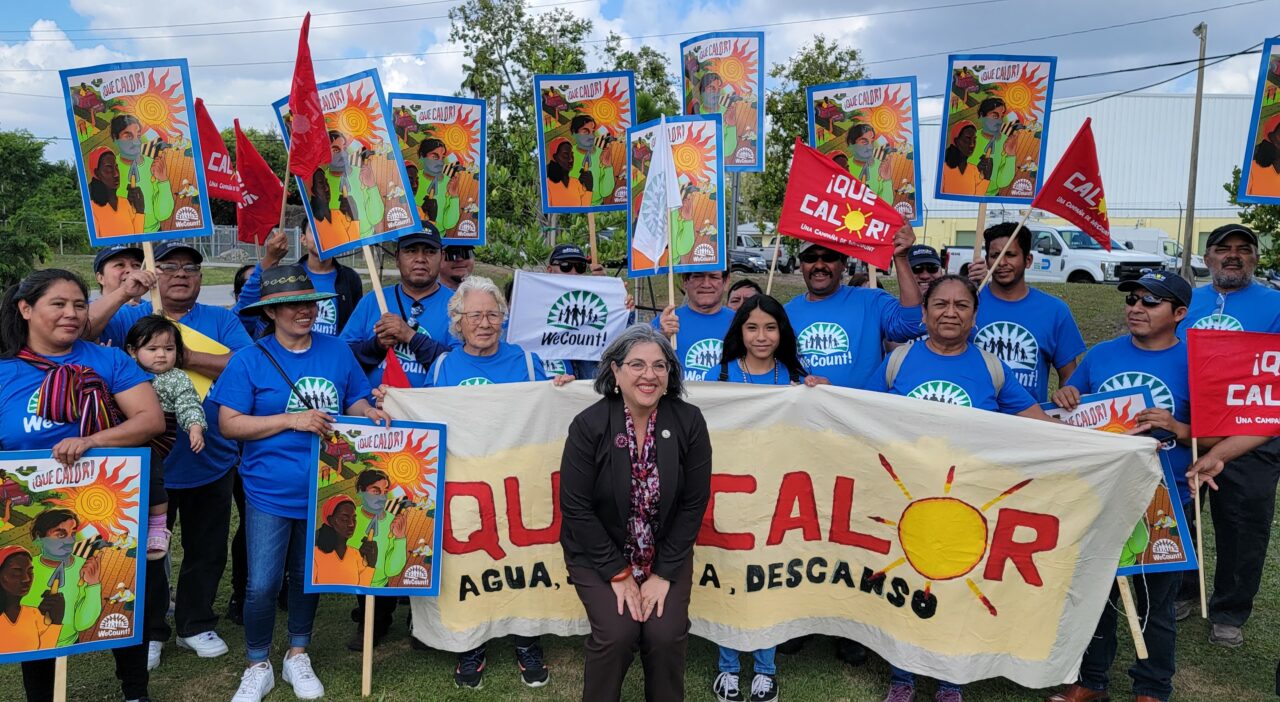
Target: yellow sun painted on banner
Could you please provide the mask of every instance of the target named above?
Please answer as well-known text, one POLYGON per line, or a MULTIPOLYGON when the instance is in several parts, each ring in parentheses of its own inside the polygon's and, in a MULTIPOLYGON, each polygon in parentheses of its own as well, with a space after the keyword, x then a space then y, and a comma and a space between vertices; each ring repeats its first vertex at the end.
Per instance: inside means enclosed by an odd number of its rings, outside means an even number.
POLYGON ((613 136, 618 137, 624 135, 627 128, 631 126, 630 103, 628 92, 624 87, 624 80, 618 79, 611 84, 607 81, 600 97, 583 102, 583 113, 591 116, 598 127, 603 127, 613 136))
POLYGON ((61 489, 62 496, 48 500, 52 505, 70 510, 75 513, 81 526, 92 526, 104 537, 131 533, 137 526, 137 522, 127 511, 138 507, 138 490, 136 476, 122 476, 121 472, 127 463, 123 460, 109 471, 107 464, 109 459, 103 458, 98 467, 98 478, 92 483, 83 486, 61 489))
POLYGON ((372 91, 367 95, 363 93, 364 86, 360 83, 353 94, 352 86, 347 86, 347 100, 345 106, 338 110, 324 114, 327 129, 339 131, 350 139, 358 141, 366 148, 372 149, 384 141, 385 131, 380 105, 376 93, 372 91))
POLYGON ((875 130, 876 134, 883 136, 891 144, 897 144, 908 140, 911 135, 911 109, 910 96, 903 97, 901 87, 891 94, 887 93, 882 103, 866 111, 865 120, 875 130))
POLYGON ((843 231, 847 231, 853 234, 858 234, 867 226, 867 215, 860 210, 856 210, 846 202, 846 211, 842 218, 841 225, 835 230, 838 232, 843 231))
POLYGON ((984 512, 1032 482, 1030 478, 1014 485, 979 507, 949 496, 955 477, 955 465, 949 469, 941 497, 914 498, 885 456, 880 454, 880 463, 909 502, 897 521, 873 516, 872 521, 897 528, 899 545, 904 555, 876 573, 877 578, 906 563, 927 581, 924 590, 928 594, 934 581, 964 580, 969 589, 993 617, 998 615, 997 609, 969 575, 982 561, 988 549, 989 531, 984 512))
POLYGON ((691 183, 701 184, 709 180, 715 173, 715 162, 714 133, 704 125, 693 125, 688 128, 685 139, 680 143, 672 145, 672 154, 677 176, 686 176, 691 183))
POLYGON ((757 52, 749 49, 751 42, 741 41, 735 41, 733 49, 728 55, 711 59, 708 63, 707 70, 716 74, 720 77, 723 85, 732 87, 735 94, 740 95, 750 94, 756 92, 757 70, 758 63, 756 57, 757 52))
POLYGON ((185 97, 181 90, 181 82, 168 83, 170 73, 166 72, 158 82, 153 68, 148 75, 148 89, 141 93, 120 98, 124 106, 124 112, 137 118, 140 124, 142 135, 152 131, 160 138, 173 143, 183 137, 188 123, 181 118, 185 113, 185 97))
POLYGON ((477 118, 467 119, 468 115, 475 115, 477 111, 473 110, 469 112, 459 108, 455 121, 434 126, 434 135, 444 143, 448 154, 455 155, 462 163, 473 163, 480 157, 478 152, 480 127, 477 118))
POLYGON ((369 462, 370 467, 378 469, 387 475, 392 488, 400 487, 410 499, 417 500, 430 494, 435 488, 434 477, 437 473, 438 456, 434 455, 437 449, 437 444, 427 442, 431 435, 424 431, 415 444, 412 430, 406 439, 405 446, 399 451, 378 456, 369 462))
POLYGON ((1137 426, 1136 416, 1136 412, 1132 413, 1129 410, 1132 405, 1132 401, 1127 402, 1123 407, 1118 408, 1115 399, 1110 403, 1109 410, 1109 419, 1107 423, 1096 428, 1099 430, 1113 433, 1122 434, 1137 426))
POLYGON ((1022 122, 1038 119, 1045 109, 1045 99, 1048 85, 1047 76, 1039 76, 1040 65, 1029 71, 1030 64, 1024 64, 1021 77, 1015 81, 995 85, 991 90, 994 95, 1004 100, 1008 113, 1015 114, 1022 122))

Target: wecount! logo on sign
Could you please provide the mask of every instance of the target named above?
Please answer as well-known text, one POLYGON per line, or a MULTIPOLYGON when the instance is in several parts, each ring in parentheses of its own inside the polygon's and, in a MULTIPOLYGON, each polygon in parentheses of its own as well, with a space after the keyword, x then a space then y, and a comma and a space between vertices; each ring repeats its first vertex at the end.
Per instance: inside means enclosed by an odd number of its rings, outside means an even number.
POLYGON ((604 330, 608 320, 608 310, 603 300, 593 293, 585 291, 571 291, 562 295, 549 309, 547 320, 548 325, 565 330, 576 330, 586 327, 596 330, 604 330))

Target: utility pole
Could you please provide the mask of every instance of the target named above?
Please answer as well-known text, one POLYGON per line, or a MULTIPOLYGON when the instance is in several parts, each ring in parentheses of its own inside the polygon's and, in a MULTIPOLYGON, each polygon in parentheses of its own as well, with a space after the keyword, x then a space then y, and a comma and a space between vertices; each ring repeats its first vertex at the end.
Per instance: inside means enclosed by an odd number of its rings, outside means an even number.
POLYGON ((1186 216, 1181 269, 1182 277, 1194 282, 1195 278, 1191 265, 1191 258, 1196 244, 1195 219, 1195 204, 1198 158, 1204 78, 1204 73, 1208 26, 1201 21, 1193 30, 1193 34, 1200 39, 1200 46, 1191 145, 1186 216))

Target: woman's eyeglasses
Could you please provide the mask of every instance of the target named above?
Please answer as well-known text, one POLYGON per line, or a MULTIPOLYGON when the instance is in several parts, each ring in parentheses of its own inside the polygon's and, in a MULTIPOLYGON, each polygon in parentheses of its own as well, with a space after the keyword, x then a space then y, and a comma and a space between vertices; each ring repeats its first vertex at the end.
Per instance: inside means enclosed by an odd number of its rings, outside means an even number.
POLYGON ((1131 307, 1139 304, 1139 301, 1145 308, 1154 308, 1169 300, 1148 294, 1139 295, 1135 293, 1129 293, 1125 299, 1126 305, 1131 307))
POLYGON ((922 264, 917 266, 913 266, 912 269, 913 273, 917 274, 924 273, 936 274, 941 268, 935 264, 922 264))
POLYGON ((558 265, 561 272, 564 273, 574 272, 578 274, 583 274, 587 270, 587 266, 586 262, 576 261, 571 262, 567 261, 561 261, 558 265))
POLYGON ((502 313, 497 311, 481 312, 469 312, 463 313, 463 317, 473 324, 477 324, 482 320, 488 321, 490 324, 499 325, 503 321, 503 317, 502 313))
POLYGON ((669 372, 669 365, 664 361, 657 361, 651 364, 645 362, 640 360, 634 360, 623 364, 636 374, 643 374, 646 369, 652 369, 655 374, 664 375, 669 372))
POLYGON ((835 263, 844 259, 844 254, 833 251, 816 252, 808 251, 799 255, 799 260, 804 263, 812 264, 820 260, 826 263, 835 263))

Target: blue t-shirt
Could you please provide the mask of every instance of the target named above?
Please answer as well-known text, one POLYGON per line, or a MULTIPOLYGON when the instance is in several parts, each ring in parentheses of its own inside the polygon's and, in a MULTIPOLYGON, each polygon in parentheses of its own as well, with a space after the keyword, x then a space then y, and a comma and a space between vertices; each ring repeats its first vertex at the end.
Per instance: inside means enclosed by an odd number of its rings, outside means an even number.
MULTIPOLYGON (((40 387, 46 374, 18 358, 0 360, 0 407, 5 408, 0 414, 0 450, 49 450, 62 439, 80 437, 79 425, 74 423, 56 424, 36 414, 40 387)), ((148 382, 151 377, 120 349, 101 346, 77 339, 68 354, 46 357, 55 363, 80 365, 92 368, 103 378, 110 392, 116 394, 126 391, 141 383, 148 382)))
MULTIPOLYGON (((247 500, 256 508, 283 518, 305 519, 311 473, 317 468, 310 460, 314 434, 287 430, 269 437, 244 442, 240 472, 247 500)), ((331 336, 315 334, 308 350, 296 353, 283 348, 272 335, 258 342, 275 358, 293 383, 314 408, 332 415, 344 413, 354 403, 369 398, 371 390, 363 371, 346 344, 331 336)), ((285 413, 303 413, 309 409, 256 345, 237 352, 213 387, 210 396, 213 401, 243 414, 262 417, 285 413)))
MULTIPOLYGON (((265 317, 261 316, 256 309, 244 314, 243 309, 261 300, 261 266, 257 264, 251 271, 232 310, 238 314, 246 328, 250 330, 254 337, 260 336, 266 328, 265 317)), ((313 333, 322 333, 336 336, 338 332, 338 319, 336 298, 317 301, 317 314, 312 327, 313 333)), ((307 268, 307 273, 317 292, 324 293, 336 293, 337 268, 327 273, 317 273, 307 268)))
POLYGON ((1005 382, 997 393, 991 374, 979 348, 969 343, 964 352, 954 356, 940 355, 931 350, 926 343, 916 343, 910 347, 891 387, 886 386, 885 377, 889 358, 883 361, 871 379, 868 389, 913 398, 1016 415, 1035 405, 1035 401, 1024 387, 1015 380, 1010 369, 1005 365, 1005 382))
MULTIPOLYGON (((239 448, 238 443, 223 437, 219 429, 217 405, 207 396, 203 404, 209 427, 204 434, 205 446, 199 454, 191 452, 189 434, 185 431, 177 431, 173 449, 164 462, 166 487, 179 489, 199 487, 214 482, 227 473, 238 462, 239 448)), ((232 353, 251 344, 251 339, 236 315, 224 308, 197 303, 179 322, 229 348, 232 353)), ((100 340, 123 349, 126 335, 134 323, 152 312, 151 302, 145 301, 136 306, 121 308, 108 323, 100 340)))
POLYGON ((467 353, 461 348, 454 349, 438 358, 433 364, 428 375, 427 387, 448 387, 470 385, 483 385, 548 380, 542 360, 535 354, 530 354, 532 365, 532 378, 530 374, 529 361, 521 347, 500 341, 497 351, 490 356, 477 356, 467 353))
MULTIPOLYGON (((1078 389, 1083 394, 1101 393, 1143 386, 1149 389, 1156 407, 1169 410, 1179 422, 1189 423, 1191 416, 1187 349, 1183 342, 1161 351, 1144 350, 1134 344, 1131 336, 1126 334, 1098 344, 1088 351, 1067 384, 1078 389)), ((1172 441, 1172 446, 1164 447, 1175 476, 1183 503, 1192 499, 1184 476, 1191 463, 1191 452, 1188 446, 1172 441)))
POLYGON ((1013 370, 1013 377, 1025 387, 1038 402, 1047 402, 1049 369, 1067 365, 1085 352, 1086 346, 1069 308, 1064 301, 1031 287, 1024 298, 1015 302, 1005 301, 995 296, 988 287, 981 291, 977 309, 975 342, 998 357, 1013 370))
MULTIPOLYGON (((417 331, 449 347, 457 347, 461 343, 449 333, 448 303, 454 292, 441 284, 434 292, 418 301, 423 307, 422 313, 417 316, 417 331)), ((349 344, 359 342, 373 337, 373 328, 382 316, 375 295, 372 291, 364 296, 356 306, 340 334, 340 338, 349 344)), ((400 343, 394 348, 412 388, 426 386, 427 369, 414 356, 406 345, 400 343)), ((413 318, 413 307, 415 300, 402 290, 399 285, 385 286, 383 290, 390 313, 398 315, 407 322, 413 318)), ((381 383, 385 360, 368 372, 368 383, 377 388, 381 383)))
MULTIPOLYGON (((680 326, 677 338, 676 354, 682 364, 684 381, 716 380, 724 341, 736 313, 723 305, 717 312, 710 314, 699 313, 685 304, 675 310, 680 326)), ((650 325, 661 330, 661 316, 654 318, 650 325)))
POLYGON ((1227 293, 1220 293, 1211 285, 1194 288, 1187 314, 1178 329, 1178 335, 1185 342, 1188 329, 1199 329, 1280 333, 1280 291, 1272 290, 1258 283, 1252 283, 1245 288, 1227 293))
MULTIPOLYGON (((760 374, 750 374, 744 373, 742 368, 736 360, 726 364, 727 376, 727 382, 760 385, 778 385, 787 386, 791 384, 790 371, 779 361, 775 360, 775 370, 760 374)), ((714 379, 719 380, 719 368, 717 367, 714 379)))
POLYGON ((904 342, 918 337, 922 331, 920 306, 904 307, 891 295, 883 290, 844 286, 830 296, 813 302, 803 292, 784 306, 796 332, 799 350, 810 374, 826 377, 833 385, 856 388, 866 388, 871 374, 884 357, 883 341, 904 342))

